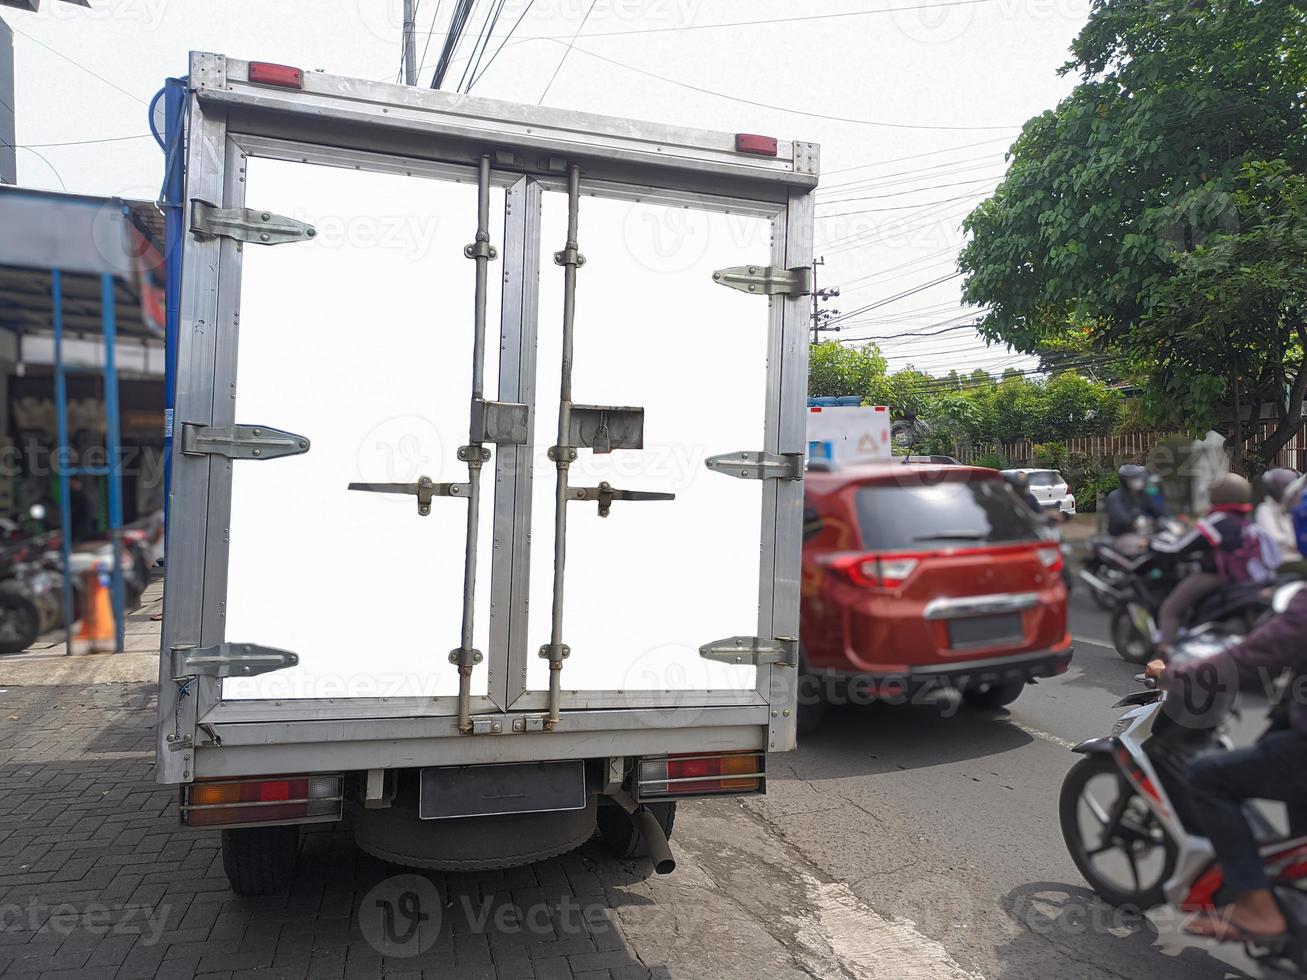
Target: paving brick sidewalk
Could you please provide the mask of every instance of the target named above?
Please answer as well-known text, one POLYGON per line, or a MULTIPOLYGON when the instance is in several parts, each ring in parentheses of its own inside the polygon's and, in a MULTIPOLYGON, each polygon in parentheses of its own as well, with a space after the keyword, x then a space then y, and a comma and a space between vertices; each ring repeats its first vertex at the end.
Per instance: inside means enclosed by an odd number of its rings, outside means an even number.
POLYGON ((429 875, 445 905, 438 927, 423 934, 421 956, 385 958, 366 940, 357 920, 359 906, 372 887, 407 872, 358 852, 347 829, 328 827, 305 834, 296 881, 289 895, 247 900, 232 895, 222 872, 218 833, 184 830, 177 823, 175 790, 154 784, 152 762, 154 699, 152 685, 108 685, 0 687, 0 975, 60 978, 157 977, 267 978, 438 977, 554 980, 667 976, 665 967, 647 968, 631 951, 614 908, 642 898, 626 890, 648 875, 647 864, 607 860, 590 845, 563 858, 524 869, 474 875, 429 875))

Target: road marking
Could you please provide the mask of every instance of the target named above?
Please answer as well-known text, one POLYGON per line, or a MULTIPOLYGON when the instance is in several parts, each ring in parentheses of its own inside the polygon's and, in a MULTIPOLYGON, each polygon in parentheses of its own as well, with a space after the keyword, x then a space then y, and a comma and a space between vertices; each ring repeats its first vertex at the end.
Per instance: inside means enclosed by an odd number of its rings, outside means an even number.
POLYGON ((982 975, 964 970, 941 944, 918 932, 911 921, 904 919, 886 920, 864 903, 842 882, 822 883, 806 872, 800 872, 800 880, 808 896, 808 908, 800 913, 797 938, 805 950, 808 968, 820 976, 836 976, 843 974, 862 980, 879 980, 891 975, 898 980, 980 980, 982 975))
POLYGON ((1032 736, 1067 749, 1073 749, 1078 743, 1016 721, 1010 721, 1014 726, 1032 736))
POLYGON ((1114 644, 1108 641, 1098 639, 1090 637, 1073 635, 1072 638, 1075 642, 1093 645, 1105 648, 1111 650, 1115 649, 1114 644))

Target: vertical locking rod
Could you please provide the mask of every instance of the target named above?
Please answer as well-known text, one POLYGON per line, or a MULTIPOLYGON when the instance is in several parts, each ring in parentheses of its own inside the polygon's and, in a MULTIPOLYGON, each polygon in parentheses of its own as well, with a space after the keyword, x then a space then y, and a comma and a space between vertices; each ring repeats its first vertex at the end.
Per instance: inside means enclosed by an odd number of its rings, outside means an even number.
POLYGON ((552 610, 550 643, 546 651, 550 672, 546 726, 552 728, 559 720, 562 662, 565 655, 562 633, 569 465, 576 452, 569 446, 572 399, 572 377, 575 300, 577 269, 582 260, 578 252, 579 166, 572 164, 568 173, 568 208, 567 241, 564 250, 555 256, 555 261, 564 267, 564 293, 560 397, 558 435, 554 451, 557 470, 552 610))
MULTIPOLYGON (((474 433, 470 433, 469 444, 460 453, 468 463, 469 483, 460 646, 453 656, 459 672, 458 715, 459 731, 471 733, 470 700, 473 667, 480 658, 473 648, 474 618, 480 495, 482 466, 488 455, 474 433)), ((476 240, 465 252, 475 263, 474 326, 472 384, 472 405, 483 399, 488 262, 494 255, 489 243, 490 177, 490 156, 482 155, 478 175, 478 210, 476 240)))

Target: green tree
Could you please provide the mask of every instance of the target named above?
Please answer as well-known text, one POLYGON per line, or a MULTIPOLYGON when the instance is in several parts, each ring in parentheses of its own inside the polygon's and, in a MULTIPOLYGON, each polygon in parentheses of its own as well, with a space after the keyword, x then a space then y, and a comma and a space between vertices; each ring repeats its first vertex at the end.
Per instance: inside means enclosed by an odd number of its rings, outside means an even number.
POLYGON ((878 401, 885 387, 886 360, 874 342, 858 347, 848 346, 832 340, 810 346, 809 359, 809 396, 816 397, 860 396, 865 400, 878 401))
MULTIPOLYGON (((1145 409, 1153 423, 1177 422, 1196 428, 1270 401, 1280 402, 1304 373, 1301 284, 1290 270, 1301 267, 1301 241, 1288 234, 1307 154, 1307 0, 1094 0, 1088 23, 1072 47, 1073 59, 1062 71, 1080 74, 1080 83, 1056 108, 1028 121, 1010 152, 1009 171, 997 191, 965 221, 971 239, 960 258, 967 301, 991 307, 981 324, 981 333, 1028 353, 1055 352, 1078 340, 1106 366, 1139 367, 1146 381, 1145 409)), ((1285 406, 1280 429, 1258 450, 1265 459, 1298 423, 1292 406, 1285 406)))

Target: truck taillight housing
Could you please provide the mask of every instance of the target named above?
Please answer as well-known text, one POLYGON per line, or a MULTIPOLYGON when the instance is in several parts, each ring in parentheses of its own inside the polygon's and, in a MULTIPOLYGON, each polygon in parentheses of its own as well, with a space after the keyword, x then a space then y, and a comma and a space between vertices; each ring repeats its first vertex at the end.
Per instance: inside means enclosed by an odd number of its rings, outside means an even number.
POLYGON ((303 89, 303 71, 296 67, 264 62, 249 62, 248 79, 251 83, 262 84, 295 89, 303 89))
POLYGON ((192 826, 259 825, 334 821, 340 818, 342 811, 342 774, 307 774, 201 780, 183 787, 180 808, 182 823, 192 826))
POLYGON ((735 148, 737 152, 756 155, 778 157, 778 140, 774 137, 755 134, 738 133, 735 137, 735 148))
POLYGON ((761 752, 736 752, 732 753, 693 753, 641 758, 638 771, 637 798, 642 799, 719 795, 745 795, 765 792, 765 754, 761 752))

